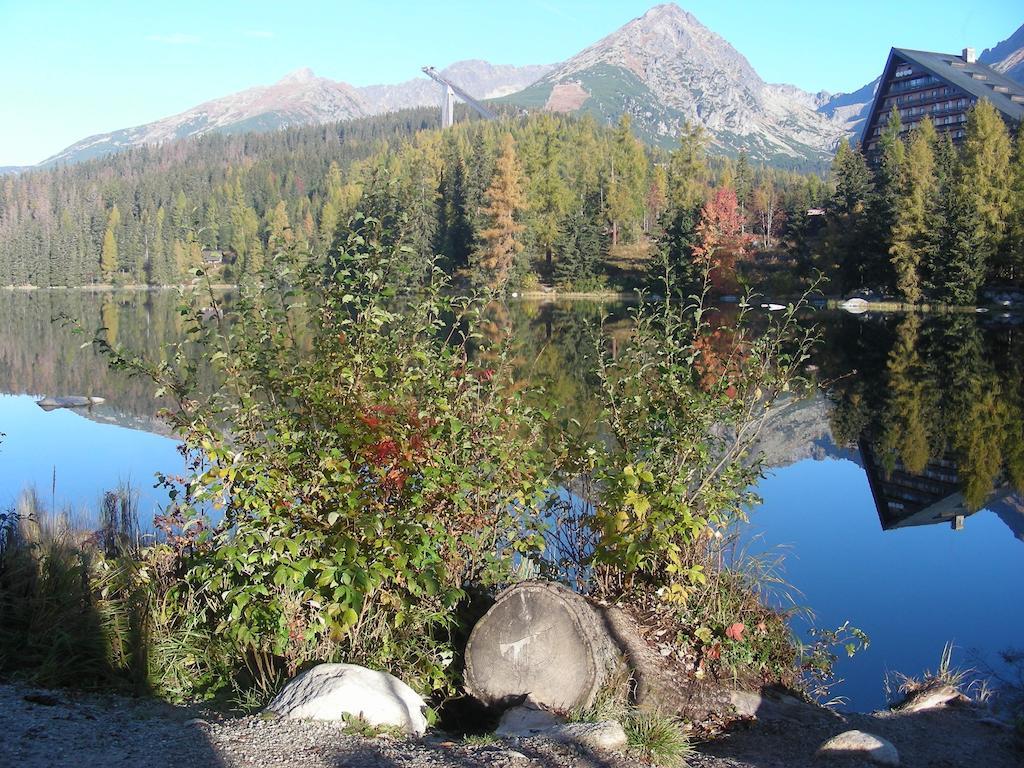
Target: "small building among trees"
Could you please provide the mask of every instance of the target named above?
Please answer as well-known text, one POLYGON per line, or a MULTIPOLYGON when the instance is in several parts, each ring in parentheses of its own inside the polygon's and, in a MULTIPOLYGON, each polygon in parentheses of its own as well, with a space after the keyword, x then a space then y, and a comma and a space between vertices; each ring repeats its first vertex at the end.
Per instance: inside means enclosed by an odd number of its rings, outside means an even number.
POLYGON ((929 117, 939 135, 948 134, 955 144, 960 144, 965 136, 968 113, 979 100, 988 100, 1014 131, 1024 118, 1024 87, 977 60, 973 48, 967 48, 959 55, 892 48, 861 136, 865 155, 871 160, 878 156, 881 148, 880 140, 893 108, 898 109, 902 131, 907 132, 924 119, 929 117))

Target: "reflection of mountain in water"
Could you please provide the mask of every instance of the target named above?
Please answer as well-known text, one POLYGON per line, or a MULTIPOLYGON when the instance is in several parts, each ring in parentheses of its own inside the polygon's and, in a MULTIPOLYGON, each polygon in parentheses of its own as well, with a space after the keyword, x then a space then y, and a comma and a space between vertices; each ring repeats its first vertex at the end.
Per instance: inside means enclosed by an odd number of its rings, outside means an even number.
POLYGON ((859 463, 856 451, 837 445, 832 436, 830 421, 832 405, 824 395, 817 393, 813 397, 801 398, 791 398, 781 403, 767 418, 756 448, 767 468, 785 467, 803 460, 845 459, 859 463))
MULTIPOLYGON (((766 468, 784 467, 803 460, 844 459, 865 467, 883 529, 954 522, 985 506, 993 511, 1024 541, 1024 501, 1019 493, 1024 486, 1024 333, 999 322, 982 328, 974 315, 853 317, 818 315, 825 340, 815 356, 822 381, 832 382, 828 395, 786 400, 770 415, 759 444, 766 468)), ((90 348, 80 348, 86 337, 75 335, 50 319, 62 314, 80 319, 86 328, 100 328, 130 350, 158 360, 184 333, 174 293, 94 294, 79 291, 4 292, 0 305, 0 392, 62 395, 93 394, 108 398, 104 405, 80 412, 84 418, 167 436, 169 430, 155 417, 159 404, 148 381, 111 370, 90 348)), ((577 304, 536 304, 518 302, 493 307, 484 330, 499 337, 510 333, 522 375, 536 378, 584 428, 595 429, 599 412, 594 390, 594 331, 606 314, 605 329, 612 328, 613 344, 627 344, 629 322, 622 305, 577 304)))
POLYGON ((129 429, 146 432, 166 437, 173 437, 173 431, 166 422, 154 415, 136 415, 124 412, 116 407, 104 404, 86 409, 78 409, 74 411, 79 415, 101 424, 107 424, 129 429))
POLYGON ((177 311, 178 297, 173 291, 114 293, 48 290, 44 291, 3 291, 0 295, 0 326, 5 330, 0 336, 0 393, 61 396, 74 395, 96 395, 107 399, 103 405, 79 410, 79 415, 100 422, 167 436, 169 428, 155 416, 162 403, 153 397, 154 385, 143 377, 130 377, 121 371, 111 369, 105 360, 88 345, 94 330, 102 327, 109 340, 124 347, 130 354, 140 354, 157 361, 184 335, 182 318, 177 311), (72 318, 86 330, 85 334, 76 334, 55 318, 72 318))

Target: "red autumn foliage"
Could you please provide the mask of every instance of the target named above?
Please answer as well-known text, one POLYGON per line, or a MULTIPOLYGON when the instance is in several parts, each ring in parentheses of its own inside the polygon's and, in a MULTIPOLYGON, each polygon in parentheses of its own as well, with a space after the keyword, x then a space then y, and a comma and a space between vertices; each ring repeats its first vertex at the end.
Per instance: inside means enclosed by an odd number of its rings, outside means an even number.
POLYGON ((729 626, 725 631, 727 637, 738 642, 742 641, 745 628, 744 624, 740 622, 736 622, 729 626))
POLYGON ((697 227, 698 244, 694 249, 694 255, 699 261, 709 262, 712 287, 719 293, 734 293, 738 287, 735 267, 736 261, 746 256, 752 237, 743 234, 743 220, 735 191, 729 187, 720 187, 702 209, 700 220, 697 227))
POLYGON ((399 455, 399 446, 392 438, 386 438, 378 442, 369 446, 368 451, 370 460, 375 464, 379 466, 388 462, 399 455))

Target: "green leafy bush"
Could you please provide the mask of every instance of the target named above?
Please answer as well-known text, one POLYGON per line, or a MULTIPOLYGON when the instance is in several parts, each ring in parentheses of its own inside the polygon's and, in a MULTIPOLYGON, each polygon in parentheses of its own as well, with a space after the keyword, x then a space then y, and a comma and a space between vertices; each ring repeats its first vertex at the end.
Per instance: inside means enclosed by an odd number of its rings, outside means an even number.
POLYGON ((164 478, 175 506, 163 522, 180 561, 189 599, 255 678, 294 672, 305 662, 337 659, 387 669, 425 692, 450 690, 455 674, 450 634, 466 583, 495 584, 506 578, 517 552, 535 546, 531 529, 550 479, 540 441, 544 417, 529 407, 512 381, 512 369, 503 350, 472 356, 487 341, 478 330, 486 300, 449 296, 444 274, 408 275, 405 249, 390 243, 376 220, 355 218, 323 262, 312 263, 294 253, 281 253, 267 264, 258 282, 244 286, 238 302, 223 315, 214 295, 205 313, 196 299, 183 307, 189 340, 159 364, 147 364, 107 347, 116 363, 152 377, 177 405, 168 415, 180 435, 194 471, 185 478, 164 478), (221 372, 224 386, 211 393, 195 388, 196 359, 204 358, 221 372), (414 293, 397 296, 398 285, 412 286, 414 293))

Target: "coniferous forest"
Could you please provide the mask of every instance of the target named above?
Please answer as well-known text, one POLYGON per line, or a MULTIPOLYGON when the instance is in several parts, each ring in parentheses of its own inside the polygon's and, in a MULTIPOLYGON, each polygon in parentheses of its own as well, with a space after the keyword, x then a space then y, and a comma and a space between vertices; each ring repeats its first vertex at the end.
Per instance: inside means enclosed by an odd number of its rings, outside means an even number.
POLYGON ((839 146, 832 168, 829 226, 820 261, 823 271, 836 277, 845 291, 864 286, 915 304, 925 300, 964 305, 974 304, 983 285, 1020 285, 1024 274, 1024 132, 1019 132, 1015 142, 998 112, 985 100, 972 109, 962 145, 958 148, 927 119, 901 135, 900 115, 894 110, 879 144, 879 154, 870 164, 861 152, 844 142, 839 146))
POLYGON ((737 293, 744 284, 774 294, 796 293, 818 272, 832 295, 863 289, 909 302, 975 303, 982 285, 1019 285, 1024 271, 1024 139, 1014 140, 996 111, 983 101, 972 113, 961 148, 939 136, 928 120, 906 133, 893 115, 877 156, 869 161, 857 147, 841 143, 828 178, 752 165, 745 155, 721 158, 700 129, 687 129, 672 152, 644 145, 634 136, 627 116, 615 126, 602 126, 590 118, 508 115, 495 122, 466 121, 442 133, 434 110, 413 110, 327 126, 297 128, 266 134, 217 135, 129 151, 91 162, 5 177, 0 188, 0 285, 66 286, 180 284, 205 265, 221 283, 236 283, 257 271, 267 255, 286 247, 311 253, 329 250, 340 226, 356 213, 380 219, 424 269, 435 259, 451 274, 475 283, 526 290, 544 284, 575 291, 657 289, 666 273, 678 279, 695 273, 693 261, 709 257, 717 265, 711 279, 719 293, 737 293))
POLYGON ((545 115, 465 122, 441 133, 434 110, 415 110, 329 126, 298 128, 270 134, 220 135, 124 152, 104 159, 4 178, 0 192, 0 285, 175 284, 203 263, 203 251, 222 251, 225 263, 219 269, 224 282, 234 282, 255 271, 268 253, 286 244, 313 251, 329 249, 337 227, 357 211, 391 222, 411 251, 425 262, 437 255, 446 269, 479 281, 527 287, 541 281, 579 290, 624 287, 622 272, 643 272, 660 244, 676 258, 689 258, 678 249, 693 244, 701 208, 717 187, 735 191, 736 240, 773 248, 803 223, 807 208, 823 204, 828 191, 820 177, 754 166, 742 155, 735 159, 708 157, 709 145, 700 131, 689 132, 673 154, 641 144, 625 120, 615 127, 599 126, 595 121, 545 115))

